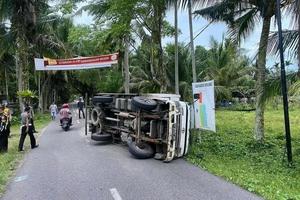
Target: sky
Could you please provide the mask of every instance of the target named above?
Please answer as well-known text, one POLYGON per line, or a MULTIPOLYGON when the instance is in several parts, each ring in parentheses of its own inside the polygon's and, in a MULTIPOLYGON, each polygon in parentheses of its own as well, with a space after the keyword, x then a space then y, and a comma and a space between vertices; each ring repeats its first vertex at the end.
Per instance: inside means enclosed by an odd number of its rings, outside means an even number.
MULTIPOLYGON (((210 46, 210 38, 213 37, 218 41, 222 41, 222 37, 226 37, 227 29, 226 24, 220 22, 218 23, 213 23, 203 32, 195 39, 194 44, 195 46, 199 45, 203 46, 208 50, 210 46)), ((261 29, 262 24, 259 24, 253 32, 241 43, 241 47, 247 56, 253 59, 256 54, 260 37, 261 29)), ((187 11, 178 11, 178 27, 181 31, 181 34, 179 36, 179 42, 189 43, 189 30, 188 15, 187 11)), ((193 28, 194 36, 200 32, 209 22, 203 18, 197 17, 193 19, 193 28)), ((86 13, 83 13, 82 15, 75 17, 74 22, 76 24, 93 24, 93 18, 86 13)), ((174 10, 169 10, 166 14, 166 19, 170 24, 174 25, 174 10)), ((274 56, 268 56, 267 62, 267 66, 272 66, 280 60, 274 56)), ((282 23, 284 29, 290 29, 290 17, 284 17, 282 23)), ((163 38, 163 45, 166 45, 168 43, 174 43, 174 38, 163 38)), ((271 26, 271 31, 275 31, 277 28, 274 21, 271 26)), ((288 66, 292 70, 296 66, 288 66)), ((294 62, 296 65, 296 61, 291 61, 294 62)))

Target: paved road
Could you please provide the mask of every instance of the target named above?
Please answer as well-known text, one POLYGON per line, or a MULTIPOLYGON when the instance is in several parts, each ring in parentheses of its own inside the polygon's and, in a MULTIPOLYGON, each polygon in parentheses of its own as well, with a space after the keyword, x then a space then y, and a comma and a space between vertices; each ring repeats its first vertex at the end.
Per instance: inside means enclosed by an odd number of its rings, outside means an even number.
POLYGON ((206 172, 188 163, 182 159, 179 159, 167 164, 153 159, 143 160, 137 160, 131 157, 125 146, 113 144, 105 145, 101 145, 94 142, 84 135, 84 120, 80 121, 75 119, 73 121, 74 126, 67 132, 63 132, 58 125, 58 121, 52 122, 47 128, 39 140, 40 147, 29 152, 26 156, 24 162, 18 170, 16 176, 9 185, 7 190, 2 199, 7 200, 104 200, 173 200, 177 199, 188 200, 233 200, 237 199, 250 200, 255 200, 260 198, 244 190, 206 172))

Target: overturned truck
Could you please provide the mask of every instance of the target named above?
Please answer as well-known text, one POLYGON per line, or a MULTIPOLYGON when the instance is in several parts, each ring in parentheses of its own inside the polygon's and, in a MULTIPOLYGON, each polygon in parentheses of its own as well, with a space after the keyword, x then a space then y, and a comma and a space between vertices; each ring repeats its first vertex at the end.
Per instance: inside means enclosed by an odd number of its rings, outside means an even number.
POLYGON ((104 142, 108 141, 127 143, 129 151, 134 157, 142 159, 153 157, 168 162, 177 157, 182 157, 187 153, 189 140, 190 118, 190 108, 188 104, 179 100, 180 95, 164 94, 145 94, 141 95, 135 94, 119 94, 115 93, 111 94, 103 93, 95 95, 92 99, 92 104, 89 127, 92 140, 104 142))

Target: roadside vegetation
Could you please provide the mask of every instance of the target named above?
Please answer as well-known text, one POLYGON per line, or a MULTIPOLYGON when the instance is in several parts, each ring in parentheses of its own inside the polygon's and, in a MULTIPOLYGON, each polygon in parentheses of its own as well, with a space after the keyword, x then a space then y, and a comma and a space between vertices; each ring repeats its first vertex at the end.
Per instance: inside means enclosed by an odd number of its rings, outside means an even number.
POLYGON ((299 106, 291 109, 290 115, 291 123, 291 128, 294 162, 292 167, 287 166, 285 147, 285 139, 283 115, 282 109, 278 109, 268 108, 265 115, 266 140, 262 143, 257 143, 253 137, 253 123, 255 116, 255 112, 247 112, 223 110, 217 110, 216 115, 217 133, 212 133, 203 131, 199 132, 193 132, 193 145, 187 158, 188 161, 210 172, 238 185, 267 199, 274 200, 300 200, 300 128, 299 124, 300 120, 299 111, 299 106))
MULTIPOLYGON (((11 136, 9 139, 8 152, 6 153, 1 153, 0 156, 0 196, 4 191, 7 183, 10 178, 15 172, 15 171, 22 160, 26 152, 30 150, 30 142, 29 138, 26 139, 24 144, 25 152, 18 152, 18 146, 20 134, 20 126, 19 121, 13 124, 11 128, 11 136)), ((35 117, 35 125, 38 132, 37 134, 36 132, 37 140, 38 142, 38 138, 42 132, 42 129, 49 123, 51 119, 50 120, 49 114, 37 114, 35 117)))

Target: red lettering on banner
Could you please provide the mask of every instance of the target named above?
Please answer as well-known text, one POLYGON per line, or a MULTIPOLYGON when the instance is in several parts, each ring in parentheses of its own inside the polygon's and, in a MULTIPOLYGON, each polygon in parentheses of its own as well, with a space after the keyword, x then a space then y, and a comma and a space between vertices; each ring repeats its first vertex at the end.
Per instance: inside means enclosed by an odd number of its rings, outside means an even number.
POLYGON ((67 59, 59 59, 55 60, 56 62, 56 64, 51 64, 51 66, 58 66, 71 65, 89 64, 94 64, 92 63, 99 64, 104 63, 113 62, 118 60, 118 54, 109 54, 111 55, 106 55, 90 57, 79 58, 67 59))

